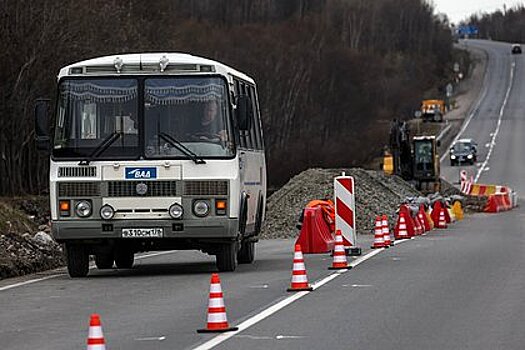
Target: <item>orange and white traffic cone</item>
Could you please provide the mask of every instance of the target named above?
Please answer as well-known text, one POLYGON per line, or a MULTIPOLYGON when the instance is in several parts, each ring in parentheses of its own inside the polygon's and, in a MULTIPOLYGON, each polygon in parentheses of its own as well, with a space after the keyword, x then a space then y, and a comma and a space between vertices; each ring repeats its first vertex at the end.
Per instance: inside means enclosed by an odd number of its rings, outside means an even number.
POLYGON ((416 235, 422 235, 423 231, 422 226, 417 215, 414 217, 415 229, 416 235))
POLYGON ((211 277, 208 309, 207 318, 207 327, 204 329, 198 329, 197 333, 216 333, 221 332, 234 331, 238 329, 238 327, 230 327, 227 320, 226 311, 219 275, 217 273, 213 273, 211 277))
POLYGON ((336 230, 335 245, 333 253, 333 261, 332 266, 327 269, 331 270, 347 269, 351 268, 347 261, 346 254, 343 241, 343 238, 340 230, 336 230))
POLYGON ((418 212, 417 216, 419 220, 422 227, 423 234, 424 233, 428 232, 427 231, 425 223, 424 213, 420 212, 418 212))
POLYGON ((105 345, 105 341, 102 329, 100 318, 99 314, 92 314, 90 318, 89 332, 87 342, 87 350, 104 350, 106 349, 105 345))
POLYGON ((382 225, 382 229, 384 244, 388 246, 393 246, 394 244, 392 239, 391 238, 390 233, 388 220, 388 216, 387 215, 383 215, 381 225, 382 225))
POLYGON ((410 239, 409 232, 408 234, 407 224, 406 220, 405 215, 402 211, 399 215, 398 221, 394 231, 395 239, 410 239))
POLYGON ((385 246, 384 237, 383 239, 382 222, 380 216, 376 216, 375 224, 374 239, 373 246, 372 244, 371 249, 386 248, 390 246, 385 246))
POLYGON ((295 248, 293 264, 292 278, 290 288, 287 289, 288 292, 301 291, 309 291, 313 290, 313 289, 308 282, 306 269, 305 267, 304 260, 300 245, 296 243, 295 248))
POLYGON ((445 209, 443 208, 442 207, 439 214, 439 218, 438 223, 436 227, 439 229, 445 229, 448 227, 447 224, 445 214, 445 209))

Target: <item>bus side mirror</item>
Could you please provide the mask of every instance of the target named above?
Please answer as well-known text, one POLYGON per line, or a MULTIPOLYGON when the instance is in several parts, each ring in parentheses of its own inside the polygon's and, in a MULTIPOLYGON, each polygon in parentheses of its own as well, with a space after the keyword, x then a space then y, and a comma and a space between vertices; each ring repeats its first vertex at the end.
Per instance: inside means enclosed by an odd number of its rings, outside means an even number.
POLYGON ((50 141, 49 128, 49 121, 50 99, 41 98, 36 100, 35 107, 35 134, 36 146, 38 150, 49 150, 50 141))
POLYGON ((441 147, 441 142, 442 141, 438 140, 436 142, 437 147, 441 147))
POLYGON ((253 110, 250 98, 246 95, 241 95, 237 97, 236 106, 237 106, 236 111, 236 117, 238 124, 239 129, 242 131, 247 131, 251 129, 251 125, 253 118, 253 110))

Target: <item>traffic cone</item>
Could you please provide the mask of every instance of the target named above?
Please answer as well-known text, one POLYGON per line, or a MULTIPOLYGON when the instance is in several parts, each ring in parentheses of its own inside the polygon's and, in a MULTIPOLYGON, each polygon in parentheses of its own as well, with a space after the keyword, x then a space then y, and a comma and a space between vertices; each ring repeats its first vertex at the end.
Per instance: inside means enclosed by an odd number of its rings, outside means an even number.
POLYGON ((453 205, 453 210, 457 220, 459 221, 463 220, 464 216, 464 212, 460 201, 455 201, 453 205))
POLYGON ((416 235, 422 235, 423 231, 421 224, 417 215, 414 217, 415 229, 416 235))
POLYGON ((90 318, 89 332, 87 342, 87 350, 104 350, 106 349, 105 345, 105 341, 102 329, 100 318, 98 314, 92 314, 90 318))
POLYGON ((394 235, 396 240, 401 239, 410 239, 409 234, 407 228, 407 224, 405 216, 405 213, 401 212, 399 215, 399 217, 394 231, 394 235))
POLYGON ((393 246, 394 244, 393 240, 391 238, 390 233, 388 220, 388 216, 384 214, 382 217, 382 230, 384 242, 384 244, 389 246, 393 246))
POLYGON ((331 270, 347 269, 351 268, 347 261, 345 249, 344 247, 343 238, 340 230, 336 231, 335 245, 333 253, 333 261, 332 266, 327 269, 331 270))
POLYGON ((439 218, 438 223, 436 226, 436 228, 441 229, 445 229, 447 228, 447 224, 445 214, 445 208, 441 208, 439 215, 439 218))
POLYGON ((420 211, 421 212, 418 212, 417 216, 422 228, 422 232, 424 233, 427 232, 427 228, 425 222, 424 214, 420 211))
POLYGON ((221 332, 234 331, 238 329, 238 327, 230 327, 227 320, 226 313, 226 309, 224 303, 222 290, 218 273, 213 273, 211 277, 207 321, 207 328, 197 330, 198 333, 216 333, 221 332))
POLYGON ((293 264, 292 278, 290 288, 287 289, 288 292, 301 291, 310 291, 314 289, 308 284, 307 274, 304 262, 304 260, 300 245, 296 243, 295 248, 293 264))
POLYGON ((375 224, 374 241, 372 246, 370 247, 373 249, 382 248, 386 248, 390 246, 385 246, 385 243, 383 238, 382 223, 380 216, 376 216, 375 224))

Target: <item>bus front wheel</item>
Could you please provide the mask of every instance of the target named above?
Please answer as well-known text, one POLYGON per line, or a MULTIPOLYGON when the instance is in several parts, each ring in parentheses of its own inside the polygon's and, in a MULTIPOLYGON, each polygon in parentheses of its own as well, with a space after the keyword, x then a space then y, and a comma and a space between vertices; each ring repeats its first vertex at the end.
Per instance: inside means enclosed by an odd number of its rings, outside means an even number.
POLYGON ((255 242, 251 241, 244 240, 241 245, 241 247, 238 254, 238 260, 239 264, 248 264, 252 263, 255 259, 255 242))
POLYGON ((220 272, 231 272, 235 271, 237 264, 237 253, 236 249, 237 243, 228 243, 222 245, 219 249, 216 255, 216 266, 220 272))
POLYGON ((66 251, 67 269, 70 277, 74 278, 79 277, 87 277, 89 270, 89 254, 86 248, 81 245, 68 243, 66 246, 66 251))

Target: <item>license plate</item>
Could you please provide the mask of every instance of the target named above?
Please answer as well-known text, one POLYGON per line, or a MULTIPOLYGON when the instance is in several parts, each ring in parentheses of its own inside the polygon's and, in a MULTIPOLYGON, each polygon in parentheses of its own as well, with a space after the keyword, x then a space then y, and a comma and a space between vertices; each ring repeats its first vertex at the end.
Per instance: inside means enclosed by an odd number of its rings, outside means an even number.
POLYGON ((126 228, 122 229, 122 237, 125 238, 159 238, 163 237, 163 229, 161 228, 126 228))

